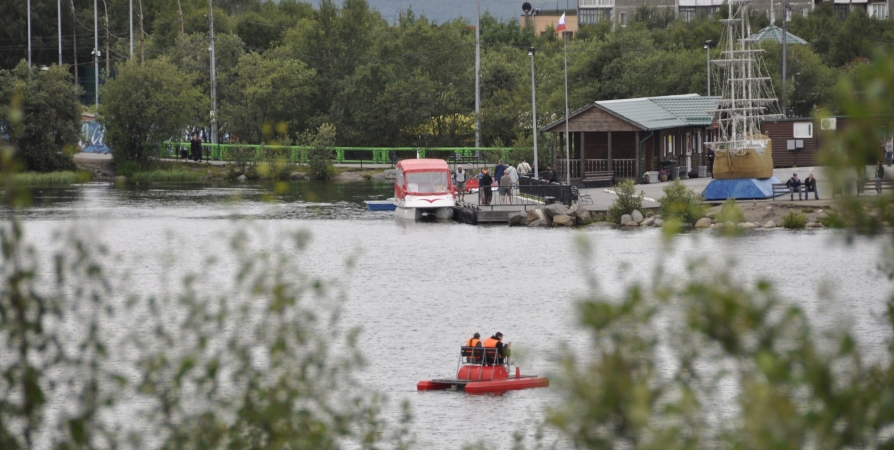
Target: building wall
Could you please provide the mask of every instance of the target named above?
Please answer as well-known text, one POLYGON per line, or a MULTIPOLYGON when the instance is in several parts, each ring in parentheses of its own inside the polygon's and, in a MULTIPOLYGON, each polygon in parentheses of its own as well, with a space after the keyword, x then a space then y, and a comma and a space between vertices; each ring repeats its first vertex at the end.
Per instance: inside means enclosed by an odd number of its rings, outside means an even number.
MULTIPOLYGON (((564 11, 560 10, 548 10, 550 11, 541 10, 539 13, 532 16, 520 15, 520 23, 521 27, 525 27, 529 22, 533 25, 536 34, 541 35, 552 26, 553 30, 557 25, 561 16, 564 11)), ((577 12, 571 9, 566 16, 566 31, 576 35, 578 28, 578 23, 577 12)))
MULTIPOLYGON (((761 127, 763 133, 769 136, 772 142, 774 167, 815 166, 817 162, 816 155, 825 143, 826 135, 821 131, 819 120, 812 118, 794 118, 770 122, 764 122, 761 127), (813 122, 813 138, 794 138, 794 123, 813 122), (787 140, 803 140, 804 148, 796 150, 787 150, 787 140)), ((836 118, 836 130, 831 133, 836 133, 846 129, 848 120, 844 118, 836 118)), ((880 144, 879 149, 879 155, 883 158, 882 148, 880 144)))

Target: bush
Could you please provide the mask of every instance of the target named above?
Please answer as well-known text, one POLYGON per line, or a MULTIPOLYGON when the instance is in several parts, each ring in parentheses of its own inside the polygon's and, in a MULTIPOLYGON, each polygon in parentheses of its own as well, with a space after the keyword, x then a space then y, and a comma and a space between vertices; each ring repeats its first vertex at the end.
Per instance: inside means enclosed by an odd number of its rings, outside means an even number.
POLYGON ((332 165, 332 159, 333 147, 335 142, 336 132, 335 126, 330 124, 323 124, 315 131, 307 131, 298 137, 299 145, 311 146, 312 147, 308 152, 308 164, 309 168, 308 173, 311 178, 320 180, 329 179, 335 174, 335 169, 332 165))
POLYGON ((612 204, 607 213, 610 220, 616 223, 620 223, 621 217, 626 214, 630 214, 635 210, 642 210, 642 191, 638 196, 635 190, 636 188, 633 180, 626 180, 614 186, 618 196, 612 204))
POLYGON ((141 171, 141 167, 139 163, 135 161, 129 160, 122 161, 116 161, 116 175, 122 176, 130 178, 135 174, 141 171))
POLYGON ((688 188, 677 179, 663 189, 665 195, 658 200, 661 208, 661 217, 666 220, 675 219, 685 223, 691 223, 704 216, 704 207, 702 203, 704 199, 701 195, 693 190, 688 188))
POLYGON ((783 227, 787 228, 796 229, 804 228, 807 222, 807 217, 802 213, 798 211, 793 210, 789 210, 787 214, 783 216, 782 223, 783 227))
POLYGON ((715 218, 717 222, 723 223, 728 222, 739 223, 744 222, 744 215, 734 199, 727 199, 722 205, 720 211, 715 218))
POLYGON ((47 173, 25 172, 15 174, 13 178, 16 185, 25 186, 23 185, 36 186, 59 185, 78 183, 90 181, 92 177, 91 173, 86 171, 64 171, 60 172, 51 172, 47 173))

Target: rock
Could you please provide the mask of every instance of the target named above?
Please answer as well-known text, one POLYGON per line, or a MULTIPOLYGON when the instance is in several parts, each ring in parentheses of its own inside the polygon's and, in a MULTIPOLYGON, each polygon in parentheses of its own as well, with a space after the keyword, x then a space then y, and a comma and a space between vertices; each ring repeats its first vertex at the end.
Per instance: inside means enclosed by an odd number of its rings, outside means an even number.
POLYGON ((734 222, 730 221, 726 221, 724 224, 725 227, 729 227, 732 228, 736 227, 736 224, 734 222))
POLYGON ((553 217, 552 226, 555 227, 569 227, 575 225, 575 219, 568 215, 557 215, 553 217))
POLYGON ((536 220, 531 222, 530 221, 527 225, 527 227, 538 227, 543 226, 543 221, 539 219, 536 220))
POLYGON ((381 174, 383 175, 385 179, 395 179, 396 177, 396 169, 387 169, 381 174))
POLYGON ((712 229, 721 229, 725 227, 725 223, 721 222, 720 222, 711 226, 712 229))
POLYGON ((527 214, 523 212, 516 212, 514 213, 510 213, 508 217, 510 227, 511 226, 521 226, 526 225, 527 214))
POLYGON ((769 210, 773 210, 773 207, 771 206, 767 206, 766 209, 769 210))
POLYGON ((758 225, 754 223, 750 222, 744 222, 746 223, 741 223, 742 228, 748 229, 752 229, 757 227, 758 225))
POLYGON ((290 179, 293 180, 299 180, 303 178, 304 176, 304 174, 299 172, 292 172, 290 175, 290 179))
POLYGON ((664 220, 659 217, 660 218, 656 218, 653 223, 655 227, 662 227, 665 222, 664 220))
POLYGON ((655 219, 652 217, 648 217, 639 225, 645 227, 649 226, 652 226, 654 223, 655 219))
POLYGON ((711 218, 706 217, 698 220, 695 225, 695 228, 710 228, 712 224, 713 223, 711 218))
POLYGON ((558 215, 570 215, 570 210, 564 205, 556 203, 548 205, 544 208, 546 214, 550 217, 554 217, 558 215))
POLYGON ((246 181, 247 179, 246 175, 242 174, 244 175, 240 175, 236 180, 242 182, 246 181))
POLYGON ((689 229, 693 228, 692 224, 688 223, 683 223, 680 225, 681 229, 689 229))
POLYGON ((637 227, 640 225, 635 222, 631 220, 632 221, 627 222, 624 226, 629 227, 637 227))
POLYGON ((805 226, 808 228, 818 228, 822 226, 820 223, 814 222, 808 222, 805 226))
POLYGON ((775 222, 772 220, 770 220, 764 224, 763 227, 764 228, 775 228, 776 226, 775 222))
POLYGON ((605 214, 600 213, 595 211, 590 211, 589 214, 590 216, 590 220, 596 222, 602 222, 606 220, 605 214))
POLYGON ((818 210, 816 214, 819 216, 821 216, 825 215, 825 211, 823 209, 819 209, 821 210, 818 210))
POLYGON ((649 212, 645 214, 646 218, 653 218, 657 215, 653 212, 649 212))
POLYGON ((736 227, 741 229, 744 228, 745 223, 738 223, 736 226, 736 227))
POLYGON ((622 216, 620 222, 621 225, 624 226, 628 225, 628 223, 633 222, 631 215, 627 214, 623 215, 622 216))
POLYGON ((536 209, 532 209, 527 211, 526 216, 526 224, 529 224, 534 221, 539 219, 539 218, 536 212, 535 213, 536 209))
POLYGON ((642 222, 644 218, 641 212, 637 210, 634 210, 631 214, 631 216, 632 220, 638 224, 642 222))

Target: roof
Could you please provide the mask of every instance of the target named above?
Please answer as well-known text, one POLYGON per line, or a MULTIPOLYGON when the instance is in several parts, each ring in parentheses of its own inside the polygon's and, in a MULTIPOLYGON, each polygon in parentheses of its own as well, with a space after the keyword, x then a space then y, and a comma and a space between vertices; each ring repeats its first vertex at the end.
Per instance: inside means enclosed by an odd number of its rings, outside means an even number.
POLYGON ((449 171, 449 167, 444 159, 407 159, 400 162, 396 165, 405 172, 422 171, 449 171))
MULTIPOLYGON (((569 115, 569 119, 574 117, 591 108, 595 107, 606 111, 647 131, 681 127, 708 126, 712 124, 713 112, 717 106, 717 101, 720 97, 704 97, 696 94, 679 95, 600 101, 595 102, 575 111, 569 115)), ((564 121, 564 117, 559 120, 543 127, 544 131, 564 121)))
MULTIPOLYGON (((749 40, 761 41, 764 40, 772 40, 781 44, 782 40, 783 32, 781 28, 773 25, 771 25, 755 33, 748 37, 749 40)), ((796 36, 791 33, 786 31, 785 35, 787 36, 786 41, 787 44, 798 44, 805 45, 809 43, 801 38, 796 36)))

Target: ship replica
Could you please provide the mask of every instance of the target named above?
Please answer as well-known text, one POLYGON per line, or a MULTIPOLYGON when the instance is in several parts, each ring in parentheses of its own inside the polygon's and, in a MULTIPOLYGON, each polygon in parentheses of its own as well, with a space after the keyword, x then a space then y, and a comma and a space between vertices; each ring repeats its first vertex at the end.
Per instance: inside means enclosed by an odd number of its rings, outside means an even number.
POLYGON ((764 50, 757 47, 758 40, 748 38, 752 33, 748 22, 749 0, 733 0, 728 2, 729 18, 721 21, 726 27, 721 45, 721 58, 710 61, 721 71, 722 96, 714 113, 714 119, 718 132, 716 141, 704 143, 716 153, 712 171, 715 179, 704 189, 703 196, 708 200, 769 198, 773 196, 772 184, 780 182, 773 175, 772 143, 768 136, 761 134, 760 122, 783 117, 779 112, 777 99, 761 57, 764 50))

